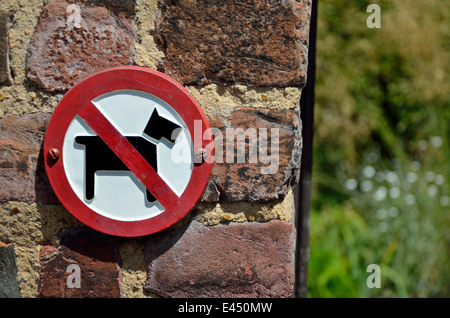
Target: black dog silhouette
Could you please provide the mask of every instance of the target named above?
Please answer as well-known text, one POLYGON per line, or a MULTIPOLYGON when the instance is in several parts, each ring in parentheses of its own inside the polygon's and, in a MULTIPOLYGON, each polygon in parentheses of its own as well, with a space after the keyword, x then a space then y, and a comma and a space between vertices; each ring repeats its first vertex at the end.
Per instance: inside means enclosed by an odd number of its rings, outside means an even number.
MULTIPOLYGON (((94 191, 95 173, 98 171, 130 171, 119 158, 99 136, 76 136, 75 142, 85 146, 85 157, 86 161, 85 180, 85 196, 87 200, 92 200, 95 194, 94 191)), ((150 137, 159 140, 166 137, 173 145, 182 127, 160 116, 155 108, 143 132, 150 137)), ((155 171, 158 171, 157 156, 157 148, 155 144, 144 137, 134 136, 124 136, 136 149, 148 163, 152 166, 155 171)), ((147 188, 146 193, 146 198, 148 202, 152 202, 157 201, 147 188)))

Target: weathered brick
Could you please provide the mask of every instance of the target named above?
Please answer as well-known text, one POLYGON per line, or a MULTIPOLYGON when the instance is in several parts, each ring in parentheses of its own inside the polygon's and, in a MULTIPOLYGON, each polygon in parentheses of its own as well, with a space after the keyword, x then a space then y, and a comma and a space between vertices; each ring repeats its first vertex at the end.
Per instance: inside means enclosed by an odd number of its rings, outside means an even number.
POLYGON ((264 223, 255 222, 233 225, 219 225, 212 227, 206 227, 195 221, 180 228, 174 228, 148 237, 145 244, 144 256, 147 266, 148 278, 144 286, 145 290, 158 294, 173 297, 210 297, 214 298, 227 297, 291 297, 294 280, 295 229, 292 224, 277 220, 264 223))
POLYGON ((44 7, 29 47, 27 63, 27 76, 36 86, 50 92, 63 92, 69 89, 75 84, 87 76, 101 70, 116 66, 133 64, 133 59, 135 43, 134 23, 135 7, 134 0, 111 1, 103 0, 82 0, 74 1, 54 0, 44 7), (74 3, 80 7, 80 25, 75 25, 74 15, 75 11, 68 11, 68 5, 74 3))
POLYGON ((5 244, 0 241, 0 298, 17 298, 21 297, 18 284, 17 275, 18 271, 15 258, 14 246, 5 244))
POLYGON ((44 135, 51 116, 50 114, 40 113, 21 115, 8 115, 0 119, 0 202, 13 201, 20 201, 29 203, 40 202, 50 204, 59 202, 54 193, 48 180, 45 170, 42 152, 43 146, 44 135))
POLYGON ((87 228, 74 228, 64 230, 59 236, 60 246, 55 246, 49 243, 41 247, 40 259, 41 265, 38 292, 38 297, 77 298, 116 298, 120 297, 120 279, 121 275, 119 267, 120 262, 117 244, 115 238, 103 234, 87 228), (74 287, 70 289, 66 281, 72 272, 67 272, 69 264, 75 264, 79 266, 80 272, 80 288, 74 287))
POLYGON ((301 124, 298 111, 294 110, 277 110, 244 108, 233 111, 230 118, 226 120, 218 116, 210 121, 211 127, 220 128, 223 138, 215 138, 215 163, 210 182, 202 197, 202 202, 215 202, 219 201, 232 202, 240 201, 261 202, 284 198, 290 189, 296 186, 299 180, 302 142, 301 135, 301 124), (245 156, 243 156, 237 138, 231 139, 232 135, 230 128, 235 129, 235 136, 238 129, 245 135, 245 156), (250 156, 250 150, 254 146, 258 153, 250 156), (245 162, 239 162, 239 157, 244 158, 245 162), (265 139, 264 130, 268 134, 265 139))
POLYGON ((255 86, 298 86, 303 87, 306 82, 308 39, 311 1, 304 0, 180 0, 159 0, 160 14, 156 21, 155 41, 165 55, 164 63, 161 67, 165 73, 185 84, 191 85, 212 83, 223 84, 233 84, 237 83, 255 86))
POLYGON ((9 57, 9 37, 8 35, 9 19, 12 14, 8 13, 0 12, 0 85, 9 84, 10 80, 9 57))

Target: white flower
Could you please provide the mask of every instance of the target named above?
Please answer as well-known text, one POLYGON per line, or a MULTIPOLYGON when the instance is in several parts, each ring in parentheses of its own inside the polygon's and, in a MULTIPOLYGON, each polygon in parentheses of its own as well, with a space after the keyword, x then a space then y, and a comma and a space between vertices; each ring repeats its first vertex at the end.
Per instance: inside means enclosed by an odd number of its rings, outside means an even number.
POLYGON ((378 187, 374 194, 374 199, 377 201, 381 201, 385 199, 387 194, 387 190, 386 187, 382 186, 381 186, 379 187, 378 187))
POLYGON ((413 161, 412 163, 411 161, 411 166, 413 171, 419 171, 421 166, 420 164, 421 163, 417 161, 413 161))
POLYGON ((398 216, 399 212, 398 208, 395 207, 391 207, 389 210, 389 216, 393 218, 396 218, 394 217, 398 216))
POLYGON ((419 149, 423 151, 423 150, 427 150, 425 149, 429 146, 428 145, 427 141, 423 140, 420 140, 418 143, 418 145, 419 149))
POLYGON ((443 196, 440 198, 440 202, 441 206, 448 206, 450 202, 450 198, 447 196, 443 196))
POLYGON ((361 190, 364 192, 370 192, 368 191, 372 190, 373 186, 371 181, 369 180, 364 180, 361 184, 361 190))
POLYGON ((437 186, 433 185, 430 185, 427 190, 427 193, 431 196, 435 196, 437 194, 438 190, 437 186))
POLYGON ((432 146, 437 148, 441 146, 443 142, 442 138, 439 136, 435 136, 431 137, 431 138, 430 142, 432 146))
POLYGON ((408 172, 406 175, 406 181, 410 183, 414 183, 417 179, 417 174, 414 172, 408 172))
POLYGON ((437 174, 434 179, 434 180, 436 184, 441 185, 444 183, 445 179, 443 175, 439 174, 437 174))
POLYGON ((405 203, 409 205, 413 205, 416 201, 415 196, 411 194, 409 194, 405 196, 405 203))
POLYGON ((376 217, 381 220, 386 218, 387 216, 387 211, 384 209, 380 209, 376 211, 376 217))
POLYGON ((350 178, 345 181, 345 187, 349 190, 355 190, 357 187, 358 183, 354 178, 350 178))
POLYGON ((380 232, 384 232, 383 233, 387 231, 389 227, 388 223, 386 222, 382 222, 379 224, 379 228, 380 232))
POLYGON ((389 191, 389 196, 394 199, 399 197, 401 192, 399 187, 392 187, 389 191))
POLYGON ((363 175, 368 178, 371 178, 375 176, 376 171, 374 167, 370 166, 366 166, 363 170, 363 175))
POLYGON ((390 184, 395 183, 398 179, 397 175, 396 173, 392 171, 388 171, 386 175, 386 179, 390 184))
POLYGON ((428 182, 432 182, 434 180, 434 176, 435 176, 434 172, 431 171, 427 171, 425 174, 425 180, 428 182))

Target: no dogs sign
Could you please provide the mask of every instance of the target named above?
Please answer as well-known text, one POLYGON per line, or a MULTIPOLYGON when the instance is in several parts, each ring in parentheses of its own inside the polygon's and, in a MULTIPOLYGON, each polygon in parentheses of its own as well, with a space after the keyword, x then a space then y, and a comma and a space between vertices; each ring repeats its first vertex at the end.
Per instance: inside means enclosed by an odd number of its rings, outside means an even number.
POLYGON ((213 144, 212 134, 205 115, 195 100, 181 84, 160 72, 138 67, 118 67, 94 74, 73 87, 64 97, 54 112, 46 133, 44 148, 46 170, 53 189, 64 206, 81 222, 101 232, 119 236, 140 236, 154 233, 169 227, 188 213, 200 198, 210 178, 212 167, 211 160, 193 160, 209 145, 213 144))

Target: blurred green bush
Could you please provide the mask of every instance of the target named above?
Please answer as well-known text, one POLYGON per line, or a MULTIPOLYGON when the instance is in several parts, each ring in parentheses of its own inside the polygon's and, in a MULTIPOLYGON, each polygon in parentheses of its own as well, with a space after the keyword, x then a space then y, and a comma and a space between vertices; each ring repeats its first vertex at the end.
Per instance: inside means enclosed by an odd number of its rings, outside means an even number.
POLYGON ((319 0, 318 10, 317 69, 315 117, 313 192, 313 205, 311 219, 311 251, 309 271, 309 297, 450 297, 450 212, 449 172, 450 166, 449 137, 450 103, 449 93, 450 81, 450 2, 442 0, 351 1, 337 0, 319 0), (381 7, 381 29, 371 29, 366 26, 367 6, 373 2, 381 7), (371 289, 366 286, 368 264, 378 264, 381 268, 381 289, 371 289))

